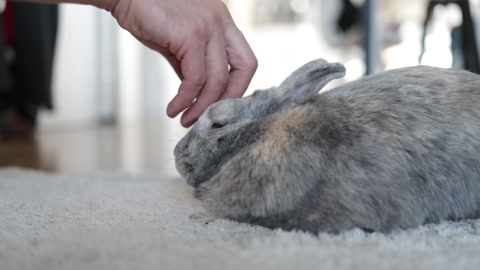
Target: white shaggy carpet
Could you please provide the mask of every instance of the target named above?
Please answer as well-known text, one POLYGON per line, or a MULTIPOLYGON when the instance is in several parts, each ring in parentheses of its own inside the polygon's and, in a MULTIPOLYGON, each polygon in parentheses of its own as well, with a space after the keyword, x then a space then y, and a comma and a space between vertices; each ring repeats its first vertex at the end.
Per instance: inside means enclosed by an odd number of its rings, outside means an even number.
POLYGON ((200 220, 189 219, 189 215, 199 211, 199 204, 190 196, 191 189, 178 177, 161 177, 153 175, 106 174, 86 175, 55 175, 17 169, 2 169, 0 173, 0 269, 179 269, 405 269, 480 269, 480 220, 469 220, 458 222, 447 222, 385 235, 378 233, 369 234, 359 230, 348 231, 339 235, 323 234, 315 235, 299 232, 286 232, 220 220, 207 224, 200 220))

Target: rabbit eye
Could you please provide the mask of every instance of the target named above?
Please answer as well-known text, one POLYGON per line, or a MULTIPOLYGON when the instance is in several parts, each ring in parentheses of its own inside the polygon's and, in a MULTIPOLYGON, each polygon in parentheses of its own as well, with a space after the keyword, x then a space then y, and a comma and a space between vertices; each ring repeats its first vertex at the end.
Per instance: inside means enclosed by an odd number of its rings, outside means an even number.
POLYGON ((213 129, 218 129, 223 127, 227 124, 226 123, 218 122, 214 122, 211 127, 213 129))

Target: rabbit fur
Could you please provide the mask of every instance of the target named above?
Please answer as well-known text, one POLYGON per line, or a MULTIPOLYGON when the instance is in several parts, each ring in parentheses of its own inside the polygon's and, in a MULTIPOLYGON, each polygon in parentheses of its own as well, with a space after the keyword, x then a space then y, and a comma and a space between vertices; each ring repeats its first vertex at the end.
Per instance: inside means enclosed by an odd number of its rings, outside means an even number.
POLYGON ((256 92, 247 97, 219 101, 208 108, 189 132, 177 145, 174 152, 177 170, 194 189, 194 196, 203 202, 208 212, 216 218, 223 218, 275 228, 313 232, 337 232, 353 228, 383 232, 446 220, 480 217, 480 76, 467 71, 423 66, 403 68, 370 75, 328 91, 319 92, 329 81, 345 76, 344 65, 319 59, 306 64, 294 72, 278 87, 256 92))

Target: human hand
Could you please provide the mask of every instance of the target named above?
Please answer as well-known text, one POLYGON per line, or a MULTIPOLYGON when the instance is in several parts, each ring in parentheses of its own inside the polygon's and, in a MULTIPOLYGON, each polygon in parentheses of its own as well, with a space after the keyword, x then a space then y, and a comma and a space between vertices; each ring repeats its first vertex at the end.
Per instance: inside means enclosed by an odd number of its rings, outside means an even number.
POLYGON ((232 18, 224 3, 219 0, 114 0, 117 2, 108 8, 120 25, 148 47, 161 53, 170 63, 182 81, 177 94, 169 104, 167 108, 167 116, 174 117, 185 110, 181 118, 181 124, 186 127, 191 126, 209 105, 221 99, 239 97, 244 94, 257 68, 257 61, 254 54, 243 35, 234 23, 232 18))

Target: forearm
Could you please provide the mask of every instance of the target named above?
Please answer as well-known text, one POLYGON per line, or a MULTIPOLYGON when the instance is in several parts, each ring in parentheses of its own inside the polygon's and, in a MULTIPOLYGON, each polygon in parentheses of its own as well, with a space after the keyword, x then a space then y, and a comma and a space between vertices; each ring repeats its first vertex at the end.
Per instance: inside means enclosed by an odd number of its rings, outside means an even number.
POLYGON ((81 4, 90 5, 110 11, 112 10, 118 0, 7 0, 10 1, 22 2, 41 3, 53 4, 66 3, 70 3, 81 4))

